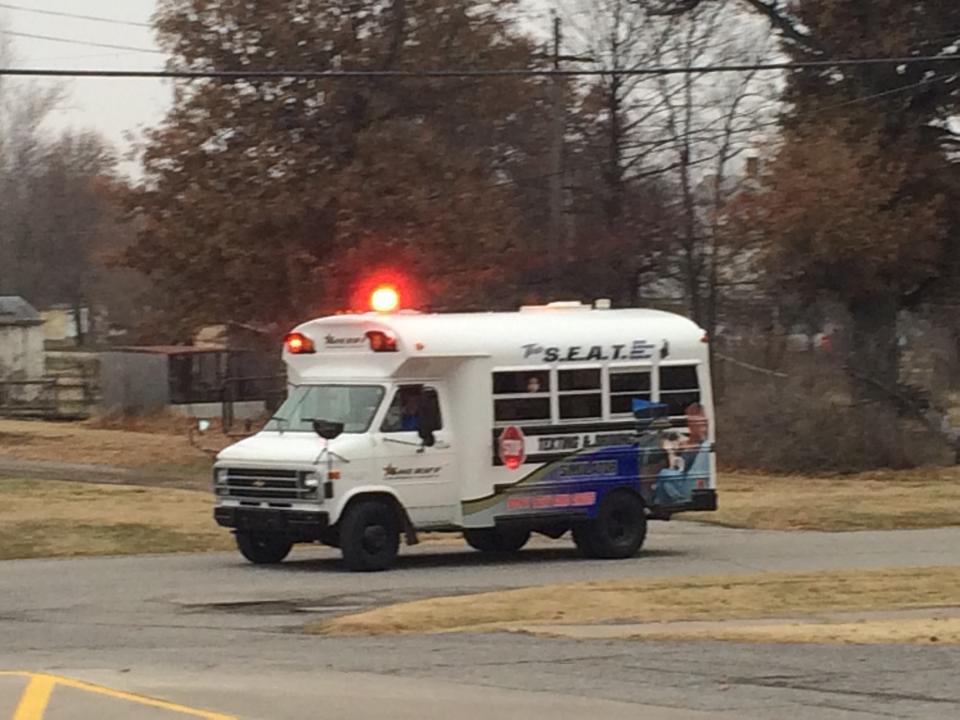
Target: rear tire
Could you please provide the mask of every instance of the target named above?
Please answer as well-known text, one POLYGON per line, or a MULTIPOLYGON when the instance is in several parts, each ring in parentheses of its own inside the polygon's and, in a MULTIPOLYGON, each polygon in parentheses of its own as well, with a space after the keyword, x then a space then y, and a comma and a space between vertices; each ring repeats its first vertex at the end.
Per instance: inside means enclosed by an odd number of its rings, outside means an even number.
POLYGON ((293 543, 283 538, 258 535, 245 532, 237 532, 235 537, 238 548, 245 559, 255 564, 277 564, 284 560, 292 549, 293 543))
POLYGON ((393 565, 398 554, 400 539, 400 522, 394 508, 381 501, 370 500, 357 502, 348 509, 341 523, 339 538, 343 560, 351 571, 369 572, 385 570, 393 565))
POLYGON ((589 557, 608 559, 622 559, 632 557, 639 551, 645 539, 647 530, 647 521, 643 502, 633 493, 626 491, 615 491, 607 496, 601 503, 596 517, 574 533, 574 539, 583 554, 589 557), (577 540, 578 533, 582 539, 577 540))
POLYGON ((572 535, 574 543, 582 557, 590 559, 594 559, 598 557, 591 543, 589 528, 589 524, 580 524, 572 528, 572 535))
POLYGON ((467 529, 463 531, 464 538, 471 547, 481 552, 492 554, 512 554, 518 552, 529 540, 531 532, 526 529, 483 528, 479 529, 467 529))

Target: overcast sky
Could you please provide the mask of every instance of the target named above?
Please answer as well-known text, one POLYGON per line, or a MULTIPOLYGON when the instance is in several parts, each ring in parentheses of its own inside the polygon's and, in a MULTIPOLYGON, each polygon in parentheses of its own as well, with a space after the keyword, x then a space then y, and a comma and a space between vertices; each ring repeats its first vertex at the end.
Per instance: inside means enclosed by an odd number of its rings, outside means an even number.
MULTIPOLYGON (((152 30, 148 25, 157 0, 0 0, 0 28, 10 33, 6 38, 11 44, 16 66, 32 68, 112 69, 162 69, 166 58, 157 48, 152 30), (113 23, 61 16, 54 13, 91 16, 118 21, 113 23), (82 43, 126 46, 153 52, 98 47, 82 43), (42 35, 76 42, 62 42, 23 35, 42 35)), ((87 78, 66 80, 40 79, 39 83, 62 83, 69 94, 67 100, 52 119, 54 130, 69 127, 97 130, 122 153, 129 149, 128 134, 138 132, 161 121, 171 100, 172 90, 169 82, 148 79, 87 78)), ((521 13, 531 28, 549 27, 543 0, 527 0, 521 13)), ((125 166, 127 173, 134 169, 130 166, 125 166)))
MULTIPOLYGON (((152 29, 139 24, 149 24, 156 0, 0 0, 0 23, 7 32, 47 36, 83 42, 125 46, 156 51, 151 53, 74 44, 18 35, 8 35, 16 66, 36 68, 115 69, 162 69, 166 57, 158 52, 152 29), (131 24, 114 24, 32 12, 41 10, 104 17, 131 24)), ((88 78, 66 80, 40 79, 38 83, 63 83, 68 93, 67 101, 51 120, 56 128, 72 127, 93 129, 101 133, 122 152, 129 147, 124 134, 155 124, 162 119, 171 97, 171 86, 163 81, 140 79, 104 79, 88 78)))

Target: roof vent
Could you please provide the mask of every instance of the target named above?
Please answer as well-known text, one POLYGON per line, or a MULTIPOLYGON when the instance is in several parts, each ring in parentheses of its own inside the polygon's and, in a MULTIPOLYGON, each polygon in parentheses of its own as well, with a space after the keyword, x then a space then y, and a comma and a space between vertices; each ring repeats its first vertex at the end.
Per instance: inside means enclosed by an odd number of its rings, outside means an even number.
POLYGON ((611 309, 611 300, 607 298, 602 298, 600 299, 596 299, 594 303, 594 308, 598 310, 607 310, 611 309))
POLYGON ((568 310, 572 309, 585 310, 591 309, 589 305, 585 305, 578 301, 554 301, 543 305, 525 305, 520 307, 520 312, 531 312, 555 310, 568 310))

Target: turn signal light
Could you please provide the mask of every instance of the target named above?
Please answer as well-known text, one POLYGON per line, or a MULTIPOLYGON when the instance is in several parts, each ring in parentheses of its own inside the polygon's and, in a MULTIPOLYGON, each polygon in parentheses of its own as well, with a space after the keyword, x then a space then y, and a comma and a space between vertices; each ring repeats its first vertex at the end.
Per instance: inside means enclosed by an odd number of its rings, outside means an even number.
POLYGON ((366 334, 370 347, 373 352, 397 352, 397 342, 395 337, 383 331, 369 331, 366 334))
POLYGON ((292 354, 308 354, 315 353, 315 347, 313 341, 308 337, 300 333, 289 333, 285 339, 285 346, 287 351, 292 354))

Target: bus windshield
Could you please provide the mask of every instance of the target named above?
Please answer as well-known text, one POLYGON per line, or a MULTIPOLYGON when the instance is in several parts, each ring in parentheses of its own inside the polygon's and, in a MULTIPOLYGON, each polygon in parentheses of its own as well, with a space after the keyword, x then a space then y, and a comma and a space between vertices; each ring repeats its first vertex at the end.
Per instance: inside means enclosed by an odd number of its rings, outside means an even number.
POLYGON ((312 420, 323 420, 343 423, 345 433, 363 433, 367 431, 384 396, 384 388, 376 385, 304 385, 295 387, 264 428, 273 431, 313 432, 312 420))

